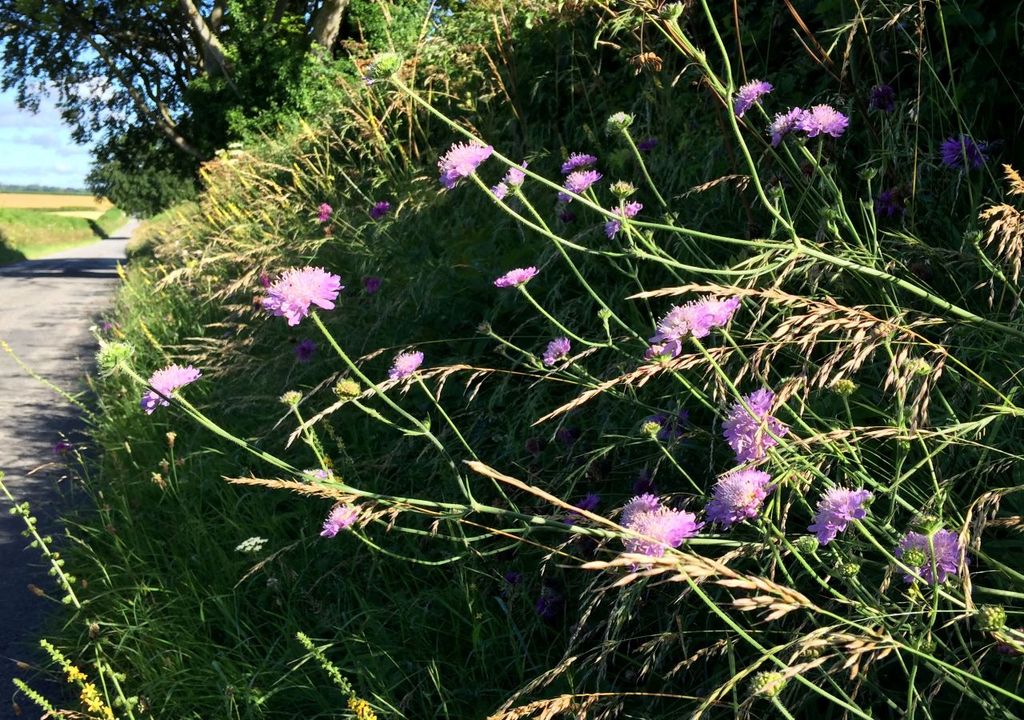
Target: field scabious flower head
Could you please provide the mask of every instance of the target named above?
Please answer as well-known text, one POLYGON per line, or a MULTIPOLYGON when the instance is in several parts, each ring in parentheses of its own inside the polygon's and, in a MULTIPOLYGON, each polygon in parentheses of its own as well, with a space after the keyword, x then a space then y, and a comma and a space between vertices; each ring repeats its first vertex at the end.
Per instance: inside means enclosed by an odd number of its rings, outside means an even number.
POLYGON ((318 208, 318 221, 322 223, 329 221, 333 213, 333 207, 327 203, 321 203, 318 208))
POLYGON ((567 337, 558 337, 549 342, 543 356, 543 364, 549 367, 553 366, 560 360, 566 357, 571 349, 571 344, 567 337))
POLYGON ((517 268, 508 272, 494 280, 494 287, 501 288, 518 287, 525 284, 531 279, 539 273, 538 269, 533 266, 525 268, 517 268))
POLYGON ((175 363, 165 368, 157 371, 149 378, 149 384, 153 389, 146 392, 142 397, 140 404, 146 414, 152 414, 158 406, 169 406, 169 402, 164 397, 169 396, 176 390, 197 380, 202 375, 199 370, 190 365, 182 367, 175 363))
POLYGON ((475 143, 457 143, 452 145, 448 152, 439 159, 438 164, 440 172, 439 180, 446 189, 452 189, 459 180, 467 177, 474 173, 479 165, 489 158, 493 151, 493 146, 485 146, 475 143))
POLYGON ((864 505, 874 497, 871 492, 861 488, 852 490, 846 488, 838 487, 827 490, 818 502, 814 519, 808 530, 816 535, 817 539, 821 545, 826 545, 836 538, 838 533, 845 531, 851 521, 863 519, 867 512, 864 505))
POLYGON ((895 90, 891 85, 885 84, 872 86, 870 97, 869 108, 875 110, 888 113, 895 109, 895 90))
POLYGON ((309 315, 311 304, 324 309, 333 309, 338 295, 343 288, 340 277, 317 267, 286 270, 267 290, 267 295, 262 301, 262 307, 274 316, 285 317, 289 326, 295 326, 305 317, 309 315))
POLYGON ((370 217, 375 221, 379 221, 391 211, 391 204, 387 201, 377 201, 371 208, 369 212, 370 217))
POLYGON ((780 113, 776 114, 774 119, 769 126, 768 131, 771 136, 771 143, 772 147, 777 147, 781 142, 784 136, 796 129, 800 121, 806 112, 804 109, 798 107, 792 108, 785 113, 780 113))
POLYGON ((655 137, 648 137, 637 142, 637 148, 642 152, 649 152, 658 146, 659 140, 655 137))
POLYGON ((561 174, 567 175, 577 170, 588 168, 597 163, 597 157, 586 153, 572 153, 566 161, 561 165, 561 174))
MULTIPOLYGON (((579 170, 571 172, 566 176, 563 187, 567 190, 578 195, 584 192, 603 177, 599 171, 592 170, 579 170)), ((573 198, 566 193, 561 192, 557 195, 559 200, 566 203, 571 202, 573 198)))
POLYGON ((750 410, 746 409, 742 403, 734 403, 723 425, 723 433, 728 443, 735 453, 739 462, 745 462, 762 459, 766 456, 767 450, 779 443, 774 436, 784 436, 789 430, 787 425, 769 414, 776 395, 771 390, 762 389, 743 397, 743 401, 750 410))
POLYGON ((525 170, 528 166, 528 163, 524 161, 520 166, 514 166, 509 168, 502 181, 506 185, 511 188, 518 188, 525 182, 525 170))
POLYGON ((682 409, 673 414, 659 413, 645 417, 641 427, 649 425, 656 426, 650 433, 659 441, 666 442, 680 438, 684 435, 686 425, 689 421, 689 415, 687 409, 682 409))
POLYGON ((346 529, 352 526, 359 517, 359 510, 354 506, 350 504, 333 508, 323 523, 323 528, 320 534, 323 537, 333 538, 342 530, 346 529))
POLYGON ((742 117, 747 110, 760 100, 760 98, 769 93, 774 89, 772 84, 766 81, 754 80, 743 85, 737 90, 733 105, 734 111, 737 117, 742 117))
POLYGON ((688 333, 699 339, 707 336, 713 328, 723 326, 728 323, 740 303, 739 297, 735 296, 723 300, 710 296, 698 300, 692 301, 684 305, 672 307, 656 326, 657 333, 648 340, 653 344, 649 350, 654 355, 666 354, 676 358, 682 352, 682 341, 688 333))
POLYGON ((836 138, 840 137, 848 127, 849 118, 829 105, 820 104, 803 113, 795 125, 797 129, 806 133, 808 137, 815 137, 822 134, 826 134, 836 138))
POLYGON ((375 276, 368 276, 363 278, 363 284, 364 290, 368 295, 372 295, 376 293, 380 290, 382 283, 382 278, 375 276))
POLYGON ((424 359, 423 353, 419 351, 412 351, 410 352, 404 352, 397 355, 389 372, 389 378, 392 380, 398 380, 406 378, 413 374, 420 366, 424 359))
POLYGON ((298 342, 294 349, 294 353, 297 361, 303 364, 309 363, 316 352, 317 348, 316 343, 308 337, 298 342))
POLYGON ((875 212, 878 217, 886 217, 891 218, 898 215, 903 215, 905 211, 901 195, 898 189, 894 188, 881 191, 875 203, 875 212))
POLYGON ((706 511, 709 522, 717 522, 725 529, 746 519, 754 518, 759 513, 765 499, 774 488, 770 483, 772 478, 768 473, 753 469, 734 471, 720 478, 716 484, 712 500, 708 503, 706 511))
POLYGON ((665 549, 678 547, 684 540, 697 534, 703 524, 697 522, 693 513, 671 509, 662 505, 655 495, 645 494, 633 498, 624 508, 620 522, 623 527, 645 537, 641 538, 625 538, 624 543, 627 551, 654 557, 664 556, 665 549))
POLYGON ((901 539, 895 552, 896 556, 904 561, 909 565, 917 567, 917 573, 904 575, 905 582, 910 583, 917 579, 923 579, 928 585, 942 584, 950 574, 956 577, 963 552, 958 535, 945 529, 940 529, 930 536, 913 531, 909 532, 901 539), (923 562, 916 562, 923 558, 923 562), (933 563, 935 571, 933 576, 933 563))
POLYGON ((614 238, 617 233, 621 230, 622 224, 622 220, 634 218, 643 208, 643 205, 638 202, 630 202, 619 208, 614 208, 610 211, 618 217, 605 223, 605 234, 610 239, 614 238))
POLYGON ((941 144, 940 151, 942 163, 948 167, 960 170, 965 169, 965 159, 970 168, 977 169, 982 167, 986 161, 986 145, 978 143, 968 136, 962 135, 956 138, 950 137, 941 144))
POLYGON ((619 111, 609 116, 606 122, 606 132, 612 135, 626 132, 633 123, 636 118, 631 114, 619 111))
POLYGON ((500 182, 490 189, 492 194, 497 200, 504 200, 510 190, 504 182, 500 182))

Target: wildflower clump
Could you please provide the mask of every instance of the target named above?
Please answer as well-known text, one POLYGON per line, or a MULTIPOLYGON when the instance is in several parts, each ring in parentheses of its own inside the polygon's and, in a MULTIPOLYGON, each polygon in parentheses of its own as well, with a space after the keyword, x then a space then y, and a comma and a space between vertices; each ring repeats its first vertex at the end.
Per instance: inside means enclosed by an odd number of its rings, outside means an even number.
POLYGON ((517 268, 508 272, 494 280, 494 286, 498 288, 503 288, 518 287, 523 285, 538 274, 538 269, 533 266, 523 268, 517 268))
POLYGON ((732 525, 757 516, 765 499, 772 490, 771 477, 768 473, 754 469, 745 469, 732 472, 719 479, 715 486, 713 496, 706 509, 708 521, 721 524, 724 530, 732 525))
POLYGON ((315 306, 327 310, 333 309, 339 293, 344 287, 341 283, 341 278, 319 267, 308 267, 299 269, 290 269, 283 272, 280 277, 267 288, 267 295, 262 301, 262 307, 274 316, 285 317, 289 326, 298 325, 301 320, 309 315, 311 306, 315 306))
POLYGON ((359 517, 359 511, 354 505, 346 505, 334 507, 324 521, 321 533, 321 537, 333 538, 342 530, 346 529, 352 526, 359 517))
POLYGON ((173 364, 165 368, 154 372, 148 382, 151 389, 144 393, 140 402, 142 409, 148 414, 152 414, 158 406, 170 406, 168 399, 174 391, 197 380, 202 375, 199 370, 190 365, 184 366, 173 364))
POLYGON ((739 463, 763 459, 767 455, 767 450, 778 444, 778 437, 785 435, 789 429, 786 424, 769 414, 775 399, 775 393, 767 389, 762 389, 743 397, 741 402, 733 404, 723 425, 723 433, 728 443, 735 453, 739 463))
POLYGON ((699 300, 692 301, 684 305, 672 307, 657 324, 656 332, 648 341, 652 343, 651 350, 660 345, 660 351, 655 354, 666 354, 676 358, 682 351, 682 341, 688 334, 699 339, 707 336, 713 328, 725 326, 739 307, 740 301, 736 296, 723 300, 710 296, 699 300))
POLYGON ((548 367, 554 366, 560 360, 565 358, 571 350, 571 344, 568 338, 564 337, 559 337, 550 341, 543 355, 543 364, 548 367))
POLYGON ((796 123, 796 128, 803 132, 809 137, 814 137, 827 134, 835 138, 840 137, 848 127, 849 118, 829 105, 822 104, 813 106, 810 110, 802 112, 796 123))
POLYGON ((844 532, 851 521, 862 519, 866 516, 865 504, 873 498, 872 493, 861 488, 853 490, 839 487, 830 489, 825 492, 817 504, 817 510, 812 524, 808 528, 810 532, 814 533, 821 544, 826 545, 834 539, 839 532, 844 532))
POLYGON ((672 509, 663 505, 655 495, 645 494, 633 498, 624 508, 621 518, 621 525, 641 537, 627 537, 624 542, 627 551, 652 557, 662 557, 667 548, 676 548, 686 539, 695 536, 704 524, 696 522, 696 517, 693 513, 672 509))
POLYGON ((610 212, 617 217, 606 222, 604 227, 606 236, 610 239, 614 238, 621 229, 623 220, 630 219, 634 217, 643 209, 643 205, 638 202, 630 202, 619 208, 613 208, 610 212))
POLYGON ((448 151, 438 160, 439 180, 444 189, 450 190, 462 179, 474 174, 479 165, 489 158, 493 152, 493 146, 471 143, 457 143, 452 145, 448 151))
POLYGON ((389 371, 389 379, 394 380, 398 380, 406 378, 412 375, 420 366, 424 359, 423 353, 419 351, 410 351, 401 353, 395 357, 393 364, 389 371))
POLYGON ((908 584, 919 579, 930 585, 942 584, 949 576, 956 576, 963 552, 958 535, 945 529, 940 529, 929 535, 913 531, 909 532, 901 539, 895 552, 896 556, 901 559, 910 567, 916 568, 916 572, 907 574, 903 577, 908 584))
POLYGON ((743 85, 737 90, 736 95, 733 101, 733 108, 736 116, 742 118, 746 111, 756 103, 765 95, 771 92, 774 88, 772 84, 766 81, 754 80, 743 85))

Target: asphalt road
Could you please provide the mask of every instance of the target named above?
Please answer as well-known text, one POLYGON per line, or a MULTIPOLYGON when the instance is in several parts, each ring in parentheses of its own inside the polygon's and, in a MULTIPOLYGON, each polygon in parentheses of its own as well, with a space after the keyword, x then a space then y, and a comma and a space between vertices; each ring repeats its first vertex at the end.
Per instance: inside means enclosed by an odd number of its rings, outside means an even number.
MULTIPOLYGON (((59 387, 74 392, 81 391, 84 374, 91 368, 96 347, 88 328, 109 305, 117 280, 116 266, 135 224, 130 222, 111 238, 42 259, 0 267, 0 335, 30 368, 59 387)), ((0 470, 6 474, 5 482, 20 501, 28 500, 39 518, 40 530, 56 537, 61 534, 55 523, 61 497, 59 484, 65 473, 53 447, 63 436, 74 442, 81 442, 80 425, 73 407, 21 370, 8 353, 0 350, 0 470)), ((14 692, 11 678, 27 674, 18 670, 15 661, 37 661, 36 648, 47 612, 55 605, 29 592, 29 584, 46 589, 59 601, 61 595, 50 579, 37 551, 27 547, 21 519, 9 516, 6 500, 0 502, 0 718, 13 717, 11 699, 14 692)), ((38 717, 38 712, 19 697, 26 718, 38 717)))

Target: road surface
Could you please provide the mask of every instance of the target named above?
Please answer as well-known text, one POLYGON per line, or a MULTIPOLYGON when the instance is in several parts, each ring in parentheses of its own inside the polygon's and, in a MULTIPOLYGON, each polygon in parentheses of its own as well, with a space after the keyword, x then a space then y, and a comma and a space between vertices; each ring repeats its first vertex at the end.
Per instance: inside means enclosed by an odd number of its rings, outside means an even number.
MULTIPOLYGON (((84 375, 91 367, 96 347, 89 328, 109 305, 117 281, 116 264, 124 257, 125 245, 136 223, 129 223, 109 239, 41 259, 0 267, 0 336, 31 369, 65 390, 80 392, 84 375)), ((0 470, 6 474, 5 482, 19 501, 30 501, 44 534, 61 535, 54 522, 60 495, 58 483, 65 474, 53 447, 63 436, 80 443, 79 425, 73 408, 18 367, 9 354, 0 350, 0 470)), ((10 717, 13 692, 12 677, 27 675, 15 666, 15 660, 39 661, 36 649, 46 612, 54 606, 50 600, 38 598, 29 591, 29 584, 48 589, 57 600, 62 596, 49 577, 37 550, 27 549, 21 519, 9 516, 6 501, 0 501, 0 717, 10 717)), ((23 696, 17 698, 28 718, 39 716, 23 696)))

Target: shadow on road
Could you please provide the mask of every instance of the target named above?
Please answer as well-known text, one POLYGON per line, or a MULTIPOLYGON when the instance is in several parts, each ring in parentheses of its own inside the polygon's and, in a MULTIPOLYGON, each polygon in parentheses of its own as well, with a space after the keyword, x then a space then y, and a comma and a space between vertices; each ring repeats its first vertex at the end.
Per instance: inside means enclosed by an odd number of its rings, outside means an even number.
POLYGON ((117 277, 117 269, 118 260, 113 258, 81 258, 71 259, 49 260, 45 259, 25 261, 18 264, 0 268, 0 277, 25 278, 38 278, 57 277, 72 278, 113 279, 117 277))

